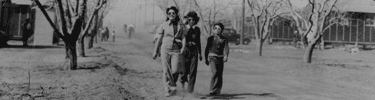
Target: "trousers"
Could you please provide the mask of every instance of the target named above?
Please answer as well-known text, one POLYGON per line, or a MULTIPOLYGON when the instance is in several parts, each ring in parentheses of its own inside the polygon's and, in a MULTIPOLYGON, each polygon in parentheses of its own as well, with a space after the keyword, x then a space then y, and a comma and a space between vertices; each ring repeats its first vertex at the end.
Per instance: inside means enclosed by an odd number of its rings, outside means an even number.
POLYGON ((174 90, 176 87, 176 83, 178 78, 179 72, 178 74, 179 62, 181 60, 181 56, 180 56, 179 52, 171 52, 165 49, 166 48, 161 48, 160 50, 161 56, 161 60, 163 69, 163 73, 162 77, 164 84, 164 92, 170 92, 170 90, 174 90))
POLYGON ((212 75, 210 85, 210 93, 213 94, 220 94, 222 88, 223 78, 223 68, 224 66, 223 57, 219 57, 211 56, 209 58, 209 65, 211 68, 212 75))
POLYGON ((181 83, 188 82, 187 91, 187 92, 192 93, 194 91, 194 87, 196 80, 197 73, 198 57, 198 52, 196 48, 188 48, 187 52, 184 55, 184 67, 182 69, 181 83))

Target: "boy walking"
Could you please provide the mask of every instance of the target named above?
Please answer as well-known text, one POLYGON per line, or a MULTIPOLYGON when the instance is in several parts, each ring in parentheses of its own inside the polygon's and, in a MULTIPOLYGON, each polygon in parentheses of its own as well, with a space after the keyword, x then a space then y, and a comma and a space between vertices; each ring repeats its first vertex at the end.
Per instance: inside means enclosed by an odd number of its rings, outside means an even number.
POLYGON ((221 91, 222 87, 223 79, 223 72, 224 62, 227 62, 228 58, 229 51, 228 40, 226 37, 222 36, 223 28, 224 30, 224 25, 221 23, 217 23, 212 27, 214 27, 213 31, 214 35, 210 36, 207 40, 207 43, 205 51, 205 63, 211 67, 212 76, 210 86, 210 91, 209 95, 219 95, 221 91))

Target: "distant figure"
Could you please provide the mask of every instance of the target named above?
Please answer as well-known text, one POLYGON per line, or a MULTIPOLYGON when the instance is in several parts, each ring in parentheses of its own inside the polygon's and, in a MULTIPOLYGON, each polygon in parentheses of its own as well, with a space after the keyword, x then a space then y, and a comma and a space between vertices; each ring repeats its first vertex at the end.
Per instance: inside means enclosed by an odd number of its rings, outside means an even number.
POLYGON ((101 33, 102 39, 101 37, 101 41, 108 41, 109 35, 109 31, 108 27, 104 27, 106 28, 102 29, 101 33))
POLYGON ((32 27, 30 19, 26 19, 25 23, 23 23, 22 28, 22 34, 23 32, 22 36, 23 46, 28 46, 28 40, 30 36, 31 36, 33 32, 32 31, 32 27))
POLYGON ((115 41, 115 31, 112 31, 111 35, 113 40, 114 43, 115 41))
POLYGON ((133 25, 131 24, 130 24, 127 26, 128 30, 128 37, 130 40, 133 33, 134 35, 135 30, 133 25))
POLYGON ((124 28, 123 26, 124 30, 125 35, 126 34, 128 29, 127 30, 128 26, 127 24, 124 24, 124 28))
POLYGON ((4 27, 0 27, 0 47, 7 46, 8 45, 7 42, 9 39, 9 35, 7 35, 3 28, 4 27))

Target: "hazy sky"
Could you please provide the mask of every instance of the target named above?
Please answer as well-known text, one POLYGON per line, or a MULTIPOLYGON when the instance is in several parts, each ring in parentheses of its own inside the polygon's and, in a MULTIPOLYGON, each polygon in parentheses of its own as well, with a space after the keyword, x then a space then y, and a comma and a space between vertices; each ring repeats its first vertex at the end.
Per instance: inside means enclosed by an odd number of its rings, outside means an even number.
MULTIPOLYGON (((160 1, 158 0, 108 0, 112 2, 112 7, 110 11, 105 19, 105 25, 109 25, 111 27, 120 27, 125 23, 132 23, 137 26, 141 25, 143 26, 145 21, 151 24, 153 21, 153 19, 157 21, 164 20, 165 20, 164 10, 163 12, 157 5, 154 5, 154 2, 160 1)), ((198 0, 201 6, 203 4, 207 6, 213 4, 213 0, 198 0)), ((13 3, 30 4, 32 0, 12 0, 13 3)), ((218 3, 226 3, 230 1, 237 2, 237 3, 243 0, 214 0, 218 3)), ((40 0, 43 4, 46 0, 40 0)), ((172 2, 168 5, 173 5, 172 0, 169 0, 172 2)), ((92 2, 94 1, 88 0, 88 2, 92 2)), ((181 0, 176 0, 179 1, 181 0)))

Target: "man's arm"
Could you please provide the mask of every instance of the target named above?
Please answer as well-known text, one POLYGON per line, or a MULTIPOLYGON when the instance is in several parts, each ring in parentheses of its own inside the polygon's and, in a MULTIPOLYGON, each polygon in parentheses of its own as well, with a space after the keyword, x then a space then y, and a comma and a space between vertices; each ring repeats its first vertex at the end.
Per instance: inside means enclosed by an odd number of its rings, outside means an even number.
POLYGON ((181 30, 182 34, 182 37, 181 35, 182 41, 181 40, 182 44, 182 47, 180 51, 180 54, 183 54, 185 52, 186 46, 186 40, 187 42, 186 37, 188 29, 187 28, 185 25, 181 25, 182 31, 181 30))
POLYGON ((160 35, 159 36, 156 40, 155 46, 154 49, 153 56, 152 54, 153 59, 156 59, 159 53, 160 53, 160 49, 159 51, 161 44, 162 46, 162 41, 164 34, 164 29, 163 31, 162 27, 158 27, 160 28, 158 29, 156 34, 160 35))
POLYGON ((180 54, 183 54, 185 52, 186 46, 186 38, 184 37, 182 37, 182 47, 180 51, 180 54))
POLYGON ((229 49, 230 49, 228 45, 228 41, 226 38, 224 42, 225 43, 224 46, 225 44, 224 49, 224 54, 223 52, 224 56, 224 62, 227 62, 229 53, 229 49))
POLYGON ((202 60, 202 56, 201 51, 202 53, 201 48, 201 38, 200 40, 201 35, 200 28, 198 27, 196 27, 197 36, 196 40, 197 46, 198 51, 199 59, 202 60))

